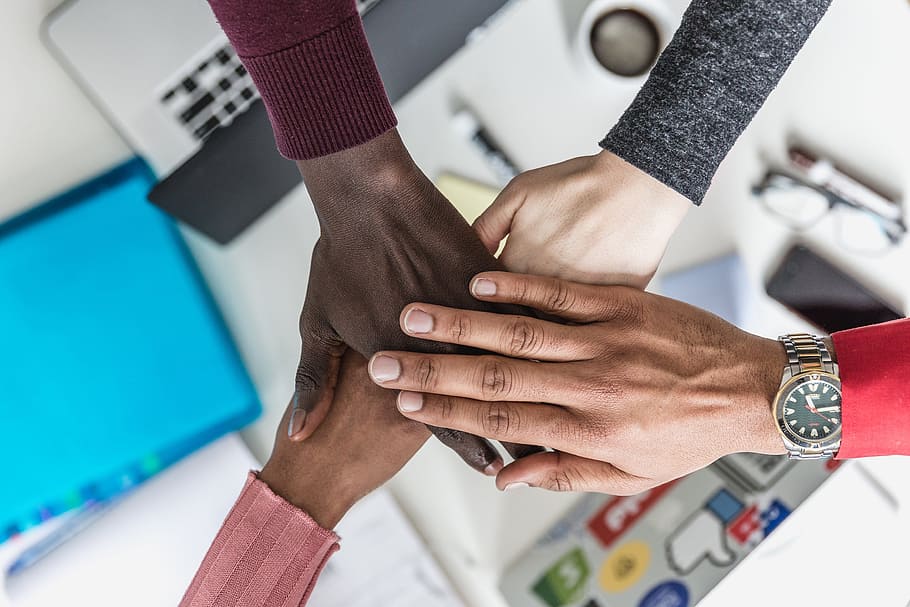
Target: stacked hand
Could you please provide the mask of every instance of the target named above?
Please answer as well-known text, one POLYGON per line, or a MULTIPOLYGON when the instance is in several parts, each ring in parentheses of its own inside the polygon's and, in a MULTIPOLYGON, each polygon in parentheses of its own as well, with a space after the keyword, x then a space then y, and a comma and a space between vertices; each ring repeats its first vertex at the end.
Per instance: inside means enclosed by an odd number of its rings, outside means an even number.
MULTIPOLYGON (((480 310, 507 309, 470 298, 466 286, 475 272, 501 268, 495 258, 486 250, 468 224, 413 163, 395 130, 356 148, 299 164, 320 221, 321 235, 313 253, 307 299, 301 317, 303 352, 296 379, 295 408, 287 429, 290 435, 301 441, 317 424, 305 417, 330 390, 331 371, 348 346, 366 357, 383 348, 436 352, 465 352, 461 347, 417 340, 400 333, 396 320, 403 305, 418 300, 480 310)), ((493 475, 503 464, 494 448, 484 439, 445 429, 433 429, 437 436, 474 468, 493 475)), ((506 445, 514 456, 532 451, 515 445, 506 445)), ((391 373, 392 369, 373 369, 376 374, 391 373)), ((510 307, 512 313, 521 313, 520 308, 510 307)))
POLYGON ((706 466, 723 455, 740 451, 783 453, 783 447, 769 411, 787 358, 779 343, 743 332, 717 317, 689 305, 627 287, 597 287, 548 278, 486 272, 472 281, 472 292, 480 301, 526 305, 575 324, 565 325, 522 316, 509 316, 418 303, 407 306, 401 314, 402 331, 410 335, 492 351, 500 355, 460 356, 381 351, 371 360, 371 368, 400 368, 396 376, 373 377, 381 386, 400 391, 397 405, 405 416, 428 424, 453 428, 500 440, 543 445, 557 451, 531 455, 510 464, 499 473, 497 483, 501 489, 518 482, 554 490, 583 490, 622 494, 636 493, 706 466))
POLYGON ((521 174, 508 185, 494 202, 475 222, 474 226, 489 251, 495 252, 504 236, 509 236, 500 258, 508 271, 557 277, 592 284, 620 284, 644 288, 655 273, 670 238, 692 204, 688 199, 610 152, 602 151, 596 155, 577 158, 521 174))
POLYGON ((393 394, 375 387, 366 374, 366 359, 349 350, 330 373, 329 381, 333 387, 332 394, 323 399, 311 413, 310 436, 304 441, 292 441, 285 430, 291 411, 289 407, 277 434, 272 454, 259 477, 276 493, 306 512, 324 528, 331 529, 356 501, 391 478, 414 454, 426 440, 430 433, 423 424, 406 419, 396 411, 393 394))

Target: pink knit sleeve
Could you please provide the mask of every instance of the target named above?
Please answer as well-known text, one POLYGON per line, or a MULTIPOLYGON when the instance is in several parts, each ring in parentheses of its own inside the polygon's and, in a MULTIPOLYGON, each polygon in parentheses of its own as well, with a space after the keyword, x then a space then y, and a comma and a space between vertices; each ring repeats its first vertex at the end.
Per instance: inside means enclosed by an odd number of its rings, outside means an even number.
POLYGON ((312 518, 275 494, 252 471, 242 493, 225 520, 181 602, 179 607, 297 607, 305 604, 317 579, 329 557, 339 548, 336 534, 319 526, 312 518))

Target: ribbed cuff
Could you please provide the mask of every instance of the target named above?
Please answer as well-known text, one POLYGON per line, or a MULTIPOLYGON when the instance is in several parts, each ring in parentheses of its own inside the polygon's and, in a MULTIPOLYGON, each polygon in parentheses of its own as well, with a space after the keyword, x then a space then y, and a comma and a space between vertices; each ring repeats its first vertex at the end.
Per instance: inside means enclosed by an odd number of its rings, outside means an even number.
POLYGON ((241 58, 256 85, 268 111, 280 153, 289 159, 304 160, 335 153, 367 142, 395 127, 397 122, 372 56, 359 15, 354 15, 334 28, 288 49, 261 56, 241 58))
POLYGON ((910 394, 907 390, 907 381, 910 375, 910 318, 836 333, 832 335, 842 383, 843 397, 841 416, 842 426, 842 442, 837 458, 842 459, 883 455, 910 455, 910 394))
POLYGON ((633 102, 600 145, 688 198, 696 204, 700 204, 718 167, 778 82, 816 25, 825 13, 831 0, 692 0, 675 35, 653 68, 649 77, 633 102))
POLYGON ((333 532, 322 528, 308 515, 278 496, 251 472, 243 491, 222 526, 181 603, 180 607, 225 607, 239 605, 254 607, 302 604, 311 592, 314 583, 331 554, 338 550, 338 536, 333 532))

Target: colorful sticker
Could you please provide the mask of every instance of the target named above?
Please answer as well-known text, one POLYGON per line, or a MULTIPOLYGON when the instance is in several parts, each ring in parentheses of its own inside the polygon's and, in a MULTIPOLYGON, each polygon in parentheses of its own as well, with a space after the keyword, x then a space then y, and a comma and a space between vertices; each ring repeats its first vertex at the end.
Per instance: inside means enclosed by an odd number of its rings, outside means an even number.
POLYGON ((650 549, 647 543, 642 541, 630 541, 612 551, 601 567, 598 578, 600 585, 605 591, 617 593, 625 591, 633 585, 644 575, 650 563, 650 549))
POLYGON ((689 593, 685 585, 678 581, 668 581, 662 583, 650 590, 640 602, 638 607, 688 607, 689 603, 689 593))
POLYGON ((761 513, 760 517, 762 521, 764 536, 766 537, 779 526, 781 522, 791 514, 791 510, 779 500, 775 499, 767 509, 761 513))
POLYGON ((728 534, 741 545, 752 544, 758 541, 764 537, 763 526, 757 506, 753 505, 741 514, 733 521, 728 529, 728 534))
POLYGON ((590 574, 590 570, 586 559, 580 548, 575 548, 560 559, 533 585, 533 592, 539 597, 550 607, 561 607, 578 600, 583 591, 590 574))
POLYGON ((711 511, 725 524, 729 523, 732 520, 744 509, 744 504, 741 502, 727 490, 722 488, 708 501, 706 508, 711 511))
POLYGON ((666 543, 668 562, 675 572, 681 575, 687 575, 700 563, 706 559, 716 566, 723 567, 732 565, 735 561, 736 555, 727 544, 724 523, 709 509, 700 509, 689 518, 668 538, 666 543))
POLYGON ((675 481, 673 481, 636 495, 624 497, 617 497, 611 500, 590 519, 587 526, 590 531, 604 547, 608 548, 620 537, 659 500, 662 495, 672 487, 675 481))

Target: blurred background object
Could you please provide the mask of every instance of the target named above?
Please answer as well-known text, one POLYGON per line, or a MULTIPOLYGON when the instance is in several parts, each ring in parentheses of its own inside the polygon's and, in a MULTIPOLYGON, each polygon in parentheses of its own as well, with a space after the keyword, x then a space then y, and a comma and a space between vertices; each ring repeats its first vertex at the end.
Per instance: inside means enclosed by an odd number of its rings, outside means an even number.
POLYGON ((846 249, 858 253, 874 255, 883 253, 903 240, 907 231, 900 203, 878 192, 871 187, 853 178, 834 165, 830 160, 816 158, 806 152, 794 148, 789 151, 789 174, 770 170, 758 185, 753 188, 753 193, 767 210, 796 230, 801 231, 810 228, 830 212, 836 214, 838 242, 846 249))
POLYGON ((258 398, 218 310, 171 220, 146 203, 144 195, 153 178, 145 163, 136 158, 0 226, 0 334, 4 335, 0 356, 0 384, 3 388, 0 416, 5 433, 0 445, 0 459, 23 463, 10 469, 0 492, 0 544, 63 513, 108 502, 199 447, 256 419, 260 410, 258 398))

